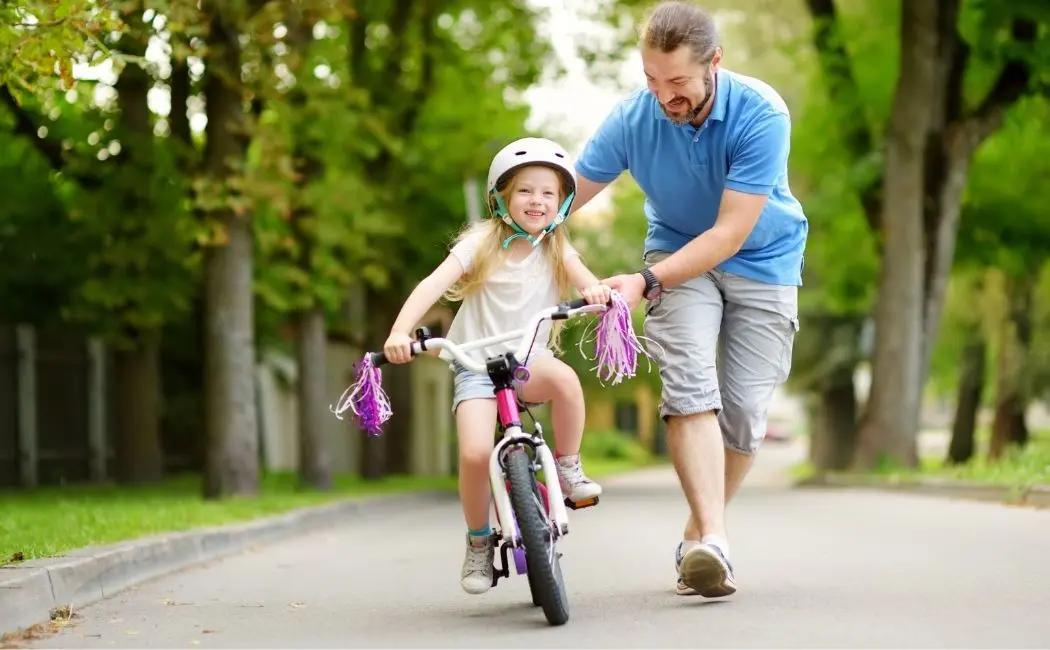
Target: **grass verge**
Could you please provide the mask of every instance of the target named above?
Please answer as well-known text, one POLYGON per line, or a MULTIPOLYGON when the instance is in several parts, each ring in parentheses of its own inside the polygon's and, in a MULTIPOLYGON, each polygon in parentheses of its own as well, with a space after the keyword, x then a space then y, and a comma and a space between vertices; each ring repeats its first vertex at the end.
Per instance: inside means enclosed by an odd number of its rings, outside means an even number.
POLYGON ((436 477, 398 476, 370 482, 356 477, 338 477, 333 491, 325 493, 297 490, 294 473, 267 474, 262 480, 257 498, 238 498, 221 501, 204 501, 200 496, 200 477, 195 475, 174 476, 155 486, 127 487, 108 485, 44 488, 35 491, 0 491, 0 564, 16 559, 28 559, 51 556, 76 548, 133 539, 154 534, 238 522, 349 497, 437 490, 455 490, 455 477, 436 477))
MULTIPOLYGON (((13 561, 53 556, 76 548, 117 542, 150 535, 239 522, 350 497, 438 490, 456 491, 456 476, 442 477, 397 476, 369 482, 356 477, 338 477, 333 492, 323 493, 297 490, 294 473, 267 474, 262 480, 257 498, 242 498, 223 501, 205 501, 200 498, 200 476, 190 475, 173 477, 156 486, 134 487, 99 485, 0 492, 0 565, 13 561)), ((586 472, 596 479, 651 465, 657 461, 632 456, 620 458, 585 457, 586 472)))
MULTIPOLYGON (((880 479, 890 482, 905 482, 928 478, 934 478, 1000 486, 1021 490, 1037 485, 1050 485, 1050 431, 1032 431, 1028 445, 1023 448, 1011 448, 995 464, 987 460, 987 449, 989 434, 986 427, 977 432, 975 455, 969 462, 961 465, 949 465, 945 463, 943 455, 926 455, 920 458, 920 466, 915 469, 903 468, 884 463, 871 472, 848 474, 871 479, 880 479)), ((802 480, 814 477, 816 473, 811 464, 804 462, 791 469, 792 478, 802 480)))

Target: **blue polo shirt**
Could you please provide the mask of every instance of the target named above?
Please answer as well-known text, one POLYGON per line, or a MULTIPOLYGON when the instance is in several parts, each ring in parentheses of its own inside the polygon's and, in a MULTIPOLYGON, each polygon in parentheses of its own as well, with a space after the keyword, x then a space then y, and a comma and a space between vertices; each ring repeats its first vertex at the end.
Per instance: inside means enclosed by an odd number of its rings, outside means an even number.
POLYGON ((800 286, 808 222, 800 203, 791 193, 788 182, 788 160, 790 145, 790 116, 784 100, 769 86, 758 80, 722 69, 717 72, 717 88, 711 113, 701 126, 676 125, 665 115, 654 95, 647 89, 638 90, 619 103, 590 138, 576 164, 578 174, 596 183, 609 183, 627 170, 646 195, 644 210, 649 223, 645 249, 675 252, 715 224, 724 188, 770 197, 755 227, 737 254, 719 265, 719 269, 766 283, 800 286))

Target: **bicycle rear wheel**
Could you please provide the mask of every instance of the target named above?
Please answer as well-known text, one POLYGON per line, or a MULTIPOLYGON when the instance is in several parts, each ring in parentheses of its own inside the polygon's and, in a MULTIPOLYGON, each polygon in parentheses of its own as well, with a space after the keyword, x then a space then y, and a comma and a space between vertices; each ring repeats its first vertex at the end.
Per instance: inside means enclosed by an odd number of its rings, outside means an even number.
POLYGON ((510 497, 525 549, 528 575, 533 598, 541 607, 550 625, 562 625, 568 621, 569 609, 559 560, 545 507, 534 483, 536 479, 530 458, 523 446, 517 446, 508 451, 506 462, 507 477, 511 485, 510 497))

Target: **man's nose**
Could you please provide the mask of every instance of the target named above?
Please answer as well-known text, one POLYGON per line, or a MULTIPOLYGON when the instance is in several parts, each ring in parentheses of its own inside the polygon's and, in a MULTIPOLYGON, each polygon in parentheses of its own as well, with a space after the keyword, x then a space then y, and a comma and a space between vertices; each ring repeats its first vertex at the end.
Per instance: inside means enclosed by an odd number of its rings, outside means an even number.
POLYGON ((659 92, 659 99, 662 104, 667 104, 674 100, 678 98, 676 91, 661 89, 659 92))

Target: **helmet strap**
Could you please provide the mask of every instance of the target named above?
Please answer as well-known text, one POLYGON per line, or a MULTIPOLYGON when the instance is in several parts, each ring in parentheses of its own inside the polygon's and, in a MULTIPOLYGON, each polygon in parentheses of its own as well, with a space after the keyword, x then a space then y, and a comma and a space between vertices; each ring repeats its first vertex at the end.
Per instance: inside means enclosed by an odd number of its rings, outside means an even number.
POLYGON ((526 238, 534 247, 539 245, 546 236, 567 219, 569 209, 575 196, 575 192, 570 193, 563 202, 555 219, 536 236, 530 235, 515 222, 510 216, 502 197, 499 193, 494 190, 490 193, 496 205, 495 214, 514 230, 514 234, 502 241, 502 248, 506 249, 515 238, 526 238))

